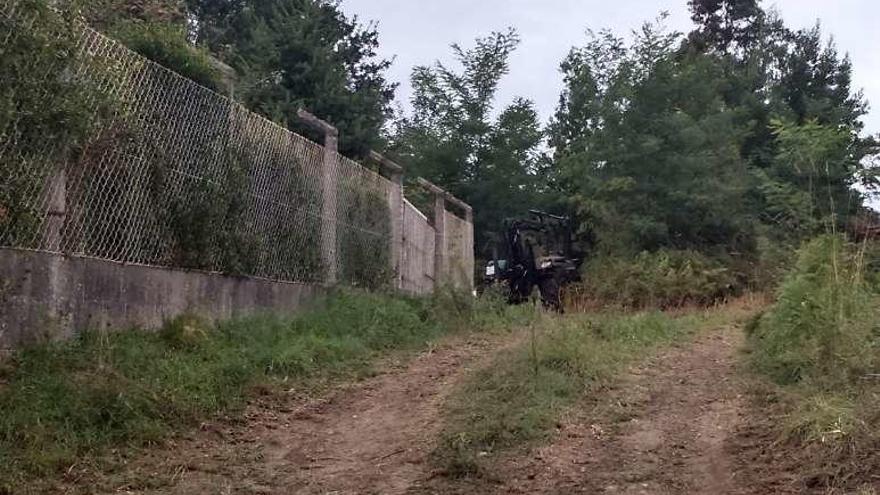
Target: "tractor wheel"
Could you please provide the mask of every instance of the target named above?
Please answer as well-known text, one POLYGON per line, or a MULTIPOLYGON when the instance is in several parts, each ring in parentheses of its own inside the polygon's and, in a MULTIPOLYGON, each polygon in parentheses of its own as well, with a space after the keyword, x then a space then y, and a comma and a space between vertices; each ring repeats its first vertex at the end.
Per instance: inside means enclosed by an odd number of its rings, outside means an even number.
POLYGON ((559 313, 563 313, 563 309, 560 296, 560 283, 554 275, 541 280, 539 287, 543 304, 545 308, 559 313))
POLYGON ((525 277, 513 280, 510 283, 509 299, 508 300, 509 304, 517 305, 522 304, 528 301, 533 289, 533 283, 528 278, 525 277))

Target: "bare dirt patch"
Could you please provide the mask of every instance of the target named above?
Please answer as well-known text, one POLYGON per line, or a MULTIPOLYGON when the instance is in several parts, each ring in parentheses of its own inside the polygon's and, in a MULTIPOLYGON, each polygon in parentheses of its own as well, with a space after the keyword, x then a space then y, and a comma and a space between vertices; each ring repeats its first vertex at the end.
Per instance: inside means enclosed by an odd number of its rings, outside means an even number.
POLYGON ((403 493, 428 470, 427 456, 433 450, 439 427, 440 405, 458 380, 486 356, 518 340, 516 335, 483 337, 475 336, 452 338, 405 364, 388 367, 382 374, 359 383, 340 388, 321 399, 280 401, 271 399, 251 407, 239 423, 207 424, 189 440, 176 441, 171 447, 138 458, 119 474, 102 483, 108 491, 116 493, 289 493, 384 494, 403 493))

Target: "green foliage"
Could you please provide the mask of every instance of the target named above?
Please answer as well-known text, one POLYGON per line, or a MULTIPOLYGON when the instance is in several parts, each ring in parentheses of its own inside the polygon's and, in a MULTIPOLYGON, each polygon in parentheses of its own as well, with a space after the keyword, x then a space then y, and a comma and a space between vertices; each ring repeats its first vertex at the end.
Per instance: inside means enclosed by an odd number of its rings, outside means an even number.
POLYGON ((12 490, 44 477, 49 481, 74 462, 91 462, 111 447, 135 447, 159 441, 215 415, 239 411, 254 387, 315 389, 324 381, 363 375, 381 352, 416 348, 448 332, 470 327, 487 328, 513 321, 498 313, 489 320, 475 314, 478 308, 486 309, 485 302, 474 302, 472 297, 448 294, 436 300, 402 298, 357 292, 341 292, 330 297, 317 308, 292 318, 269 315, 245 318, 212 326, 196 316, 185 315, 170 321, 156 334, 131 331, 112 334, 90 331, 72 342, 53 344, 24 350, 13 356, 3 376, 0 399, 0 487, 12 490))
POLYGON ((186 37, 187 33, 182 27, 166 24, 138 22, 124 22, 114 27, 109 34, 124 44, 130 49, 155 62, 201 85, 213 90, 223 90, 219 72, 212 63, 207 52, 191 45, 186 37))
MULTIPOLYGON (((652 312, 628 315, 608 314, 583 315, 564 319, 544 319, 533 323, 531 338, 512 349, 497 356, 490 365, 476 372, 454 392, 446 408, 446 420, 442 443, 434 453, 454 477, 480 474, 481 461, 505 451, 546 437, 564 412, 591 391, 608 385, 615 375, 632 362, 658 346, 691 334, 707 318, 697 315, 674 318, 661 313, 652 312)), ((726 315, 721 315, 723 320, 731 319, 726 315)))
POLYGON ((440 185, 470 204, 474 208, 476 241, 478 251, 485 245, 492 232, 500 232, 504 218, 527 213, 530 208, 542 207, 550 197, 542 195, 549 182, 546 156, 540 151, 544 136, 539 117, 531 101, 519 97, 493 117, 493 107, 498 85, 509 68, 509 59, 520 40, 513 29, 503 33, 494 33, 487 37, 477 39, 474 47, 467 49, 453 44, 453 52, 460 68, 447 66, 438 62, 432 66, 419 66, 413 70, 411 78, 414 91, 412 114, 397 120, 392 138, 392 149, 407 165, 413 176, 423 176, 440 185))
MULTIPOLYGON (((220 156, 223 166, 213 168, 220 171, 207 178, 186 179, 175 195, 170 193, 181 176, 174 166, 159 159, 153 162, 151 190, 157 206, 157 215, 168 228, 169 240, 174 247, 174 259, 169 261, 177 267, 215 271, 236 275, 255 274, 259 257, 257 253, 268 248, 263 240, 247 234, 245 217, 248 200, 246 195, 250 181, 246 158, 235 148, 215 142, 225 151, 220 156)), ((302 256, 289 259, 295 263, 309 258, 302 256)), ((286 239, 285 245, 289 245, 292 239, 286 239)), ((291 266, 290 272, 297 273, 291 266)))
POLYGON ((690 304, 707 305, 743 290, 737 276, 728 267, 731 263, 723 263, 693 251, 679 251, 661 250, 653 253, 644 252, 634 257, 601 256, 589 261, 584 270, 585 285, 588 296, 604 303, 616 304, 628 308, 673 308, 690 304))
POLYGON ((102 31, 110 31, 122 24, 133 22, 141 22, 182 28, 186 26, 187 20, 183 2, 178 0, 59 0, 58 3, 66 2, 74 5, 80 9, 87 22, 93 27, 102 31))
POLYGON ((771 395, 777 399, 785 416, 779 424, 780 431, 804 453, 800 460, 805 466, 805 472, 821 472, 823 489, 847 492, 863 479, 861 474, 875 469, 880 436, 877 429, 880 424, 880 390, 876 379, 880 357, 880 288, 870 275, 871 246, 850 244, 838 236, 826 235, 807 243, 799 250, 797 262, 779 289, 777 304, 749 326, 752 366, 778 384, 771 395))
POLYGON ((160 336, 170 348, 178 350, 181 349, 195 349, 206 341, 209 336, 210 326, 204 319, 194 314, 183 314, 167 322, 160 330, 160 336))
POLYGON ((0 245, 30 246, 36 240, 42 218, 42 206, 36 197, 52 174, 73 158, 85 145, 93 128, 104 116, 103 98, 91 83, 72 76, 77 63, 78 26, 72 13, 66 10, 54 11, 41 0, 20 0, 13 14, 0 16, 0 31, 5 32, 0 54, 0 132, 4 148, 0 158, 0 245))
POLYGON ((585 46, 573 49, 562 65, 566 85, 549 131, 559 182, 578 211, 583 234, 594 233, 601 253, 625 256, 662 249, 689 250, 732 262, 730 270, 750 274, 753 287, 767 282, 767 261, 791 246, 824 230, 835 231, 860 209, 864 199, 853 186, 870 175, 865 157, 877 152, 876 142, 859 136, 865 104, 860 93, 851 90, 851 61, 839 55, 833 43, 824 43, 819 28, 790 32, 774 14, 764 12, 755 0, 689 1, 696 27, 687 37, 666 31, 660 22, 644 25, 630 43, 606 30, 593 35, 585 46))
POLYGON ((775 164, 767 170, 759 185, 765 196, 765 213, 773 216, 773 221, 788 227, 788 231, 797 237, 806 238, 821 232, 835 232, 844 225, 849 217, 857 213, 863 202, 861 196, 854 188, 861 167, 851 149, 853 141, 852 129, 822 125, 815 120, 810 120, 800 125, 775 120, 771 124, 778 148, 775 164))
POLYGON ((573 50, 562 66, 568 84, 551 130, 561 175, 571 188, 587 230, 594 230, 605 252, 656 250, 663 247, 708 252, 720 246, 746 253, 754 250, 754 232, 746 217, 742 199, 746 186, 745 164, 739 152, 744 134, 737 124, 738 114, 725 103, 723 93, 727 83, 723 67, 711 58, 687 54, 681 55, 675 50, 678 34, 665 32, 660 24, 646 24, 630 45, 606 31, 597 35, 583 48, 573 50))
POLYGON ((805 245, 798 253, 798 261, 779 289, 778 302, 761 320, 751 337, 755 349, 754 356, 756 366, 782 385, 808 381, 815 386, 831 390, 843 385, 854 383, 861 377, 875 370, 878 363, 877 348, 880 344, 880 314, 877 309, 877 295, 865 279, 864 253, 856 246, 847 243, 837 236, 823 236, 805 245))
POLYGON ((289 128, 311 135, 311 131, 301 127, 296 110, 304 108, 337 127, 340 132, 340 151, 349 156, 366 156, 369 150, 379 148, 383 126, 390 115, 395 86, 387 82, 385 74, 391 62, 377 57, 378 34, 373 25, 362 26, 355 18, 346 17, 336 2, 325 0, 252 0, 219 3, 215 0, 191 0, 186 3, 197 20, 195 39, 237 70, 240 77, 236 95, 250 108, 289 128))

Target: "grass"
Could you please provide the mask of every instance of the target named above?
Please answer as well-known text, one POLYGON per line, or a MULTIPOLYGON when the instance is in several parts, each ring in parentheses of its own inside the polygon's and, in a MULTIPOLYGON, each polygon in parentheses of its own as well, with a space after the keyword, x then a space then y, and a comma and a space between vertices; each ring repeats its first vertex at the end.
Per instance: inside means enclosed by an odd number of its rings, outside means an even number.
POLYGON ((579 299, 599 301, 605 306, 611 304, 630 309, 676 308, 694 304, 707 306, 740 292, 742 288, 734 269, 728 267, 733 262, 714 259, 694 251, 661 250, 656 252, 644 252, 634 256, 602 255, 590 259, 585 267, 585 282, 580 289, 579 299))
POLYGON ((74 463, 95 461, 112 449, 144 447, 191 428, 208 418, 239 412, 256 390, 319 387, 321 383, 367 375, 378 357, 393 351, 418 348, 443 335, 465 328, 483 329, 495 325, 512 324, 508 310, 494 301, 479 300, 447 291, 430 300, 402 298, 376 294, 341 292, 330 297, 322 306, 296 317, 258 316, 212 326, 192 315, 171 320, 160 332, 87 333, 72 342, 40 346, 20 351, 0 371, 0 413, 0 493, 11 492, 38 479, 57 479, 74 463))
POLYGON ((829 490, 855 490, 860 482, 875 482, 861 475, 880 468, 880 378, 880 294, 868 244, 853 245, 836 236, 822 236, 800 248, 797 262, 780 287, 776 304, 765 314, 749 325, 750 365, 765 379, 774 399, 780 402, 781 420, 777 426, 782 440, 790 444, 807 476, 829 490))
POLYGON ((487 367, 477 372, 454 393, 447 407, 443 440, 435 453, 436 460, 453 476, 479 475, 485 462, 490 461, 493 455, 545 439, 565 412, 589 394, 609 385, 616 375, 633 362, 644 357, 658 347, 687 337, 702 327, 727 323, 733 316, 729 311, 710 310, 706 311, 681 312, 678 316, 659 312, 577 315, 559 319, 544 318, 535 322, 530 337, 523 343, 501 354, 487 367))

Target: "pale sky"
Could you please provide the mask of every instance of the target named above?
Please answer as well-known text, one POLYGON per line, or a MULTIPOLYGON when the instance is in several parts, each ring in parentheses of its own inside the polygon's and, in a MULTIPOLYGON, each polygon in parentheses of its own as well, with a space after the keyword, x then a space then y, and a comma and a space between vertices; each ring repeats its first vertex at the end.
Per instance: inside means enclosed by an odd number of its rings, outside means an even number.
MULTIPOLYGON (((363 21, 377 21, 380 35, 380 55, 396 59, 390 73, 390 79, 401 84, 397 99, 406 109, 411 93, 409 76, 413 66, 431 64, 436 60, 451 62, 450 44, 459 43, 468 48, 474 38, 512 26, 518 30, 522 39, 521 45, 512 58, 510 74, 502 82, 495 108, 503 106, 518 95, 533 100, 545 121, 554 111, 563 85, 558 66, 572 46, 582 45, 586 41, 585 30, 609 28, 619 34, 627 34, 646 20, 654 19, 662 10, 671 13, 666 23, 671 29, 686 32, 692 27, 687 10, 686 0, 344 0, 341 7, 346 13, 356 15, 363 21)), ((854 86, 864 91, 872 109, 864 119, 867 133, 880 134, 880 29, 876 29, 880 8, 879 0, 764 0, 764 8, 777 8, 790 28, 810 27, 819 19, 826 36, 833 36, 841 53, 850 53, 854 66, 854 86)))

